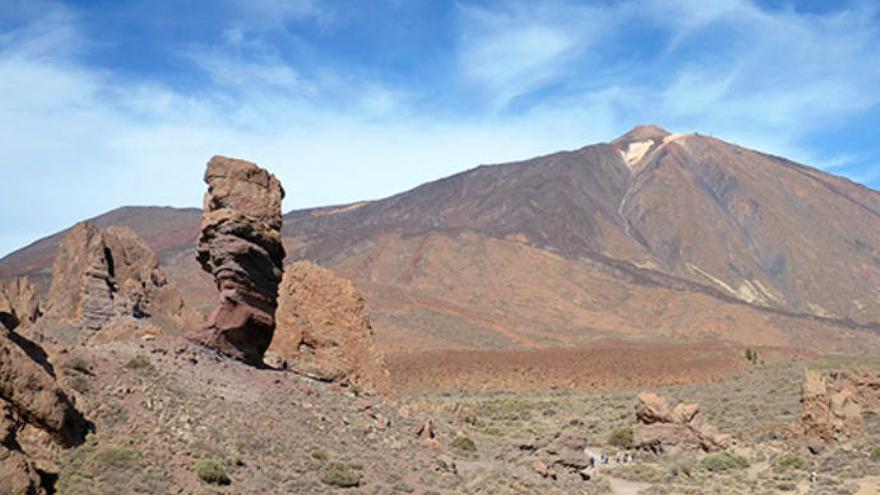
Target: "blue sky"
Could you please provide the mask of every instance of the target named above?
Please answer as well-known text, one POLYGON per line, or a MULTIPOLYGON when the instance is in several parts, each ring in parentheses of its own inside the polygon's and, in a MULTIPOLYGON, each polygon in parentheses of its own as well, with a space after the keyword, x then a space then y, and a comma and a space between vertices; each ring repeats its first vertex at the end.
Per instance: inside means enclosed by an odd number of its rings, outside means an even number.
POLYGON ((880 5, 871 1, 632 0, 619 2, 386 0, 368 1, 267 0, 5 1, 0 2, 0 177, 0 255, 80 220, 122 205, 199 206, 204 187, 200 179, 209 156, 221 154, 251 159, 277 173, 288 191, 285 210, 383 197, 479 164, 502 162, 613 139, 638 123, 657 123, 674 132, 699 132, 788 157, 880 189, 880 5))

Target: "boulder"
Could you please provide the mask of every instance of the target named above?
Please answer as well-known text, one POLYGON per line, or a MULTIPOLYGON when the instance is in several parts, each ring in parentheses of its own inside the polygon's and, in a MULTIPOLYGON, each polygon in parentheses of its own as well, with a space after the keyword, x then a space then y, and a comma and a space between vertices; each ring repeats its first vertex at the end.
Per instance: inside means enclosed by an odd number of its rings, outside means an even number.
POLYGON ((657 423, 674 423, 674 418, 667 400, 663 397, 650 392, 644 392, 639 394, 637 398, 636 411, 637 420, 642 424, 647 425, 657 423))
POLYGON ((30 283, 27 277, 21 277, 0 282, 0 324, 11 330, 20 325, 34 323, 42 313, 34 287, 30 283))
POLYGON ((802 391, 802 412, 794 429, 807 437, 827 442, 834 441, 841 441, 860 434, 863 427, 863 412, 870 410, 876 413, 880 412, 880 374, 872 370, 848 371, 830 371, 826 373, 813 370, 805 370, 802 391))
POLYGON ((634 431, 634 443, 640 448, 657 452, 666 447, 699 448, 705 451, 714 451, 728 447, 732 438, 728 435, 722 434, 701 415, 699 405, 695 404, 680 403, 671 408, 666 398, 653 393, 640 393, 635 408, 638 423, 634 431))
POLYGON ((203 269, 213 275, 219 294, 219 304, 210 316, 206 325, 188 332, 187 337, 191 340, 228 355, 252 364, 261 364, 274 335, 278 288, 281 281, 285 251, 281 241, 281 206, 285 191, 276 177, 255 164, 247 161, 215 156, 209 161, 204 179, 207 184, 197 258, 203 269))
POLYGON ((158 258, 139 236, 129 228, 114 226, 102 231, 89 222, 82 222, 73 227, 60 243, 53 268, 53 277, 48 296, 46 316, 49 320, 89 330, 99 330, 120 319, 139 319, 152 318, 168 329, 182 328, 193 324, 199 320, 197 314, 186 306, 177 290, 171 285, 159 266, 158 258))
POLYGON ((308 375, 322 380, 351 384, 368 391, 387 391, 389 379, 384 357, 376 344, 363 297, 348 280, 310 262, 305 261, 292 264, 286 268, 279 291, 278 309, 276 313, 277 328, 269 351, 286 358, 289 367, 308 375))
POLYGON ((88 423, 67 395, 57 384, 50 364, 43 359, 45 355, 37 345, 6 329, 0 329, 0 493, 19 493, 40 494, 45 493, 39 473, 22 448, 16 436, 26 426, 33 426, 47 433, 54 442, 63 447, 71 447, 83 443, 88 427, 88 423))

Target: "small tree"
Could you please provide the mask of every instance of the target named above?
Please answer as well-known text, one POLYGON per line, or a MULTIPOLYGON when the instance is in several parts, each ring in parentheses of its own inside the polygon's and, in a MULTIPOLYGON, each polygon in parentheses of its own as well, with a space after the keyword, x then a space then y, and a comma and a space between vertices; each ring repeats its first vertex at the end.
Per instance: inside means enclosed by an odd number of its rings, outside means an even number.
POLYGON ((758 358, 757 352, 750 348, 745 349, 745 356, 748 361, 753 364, 757 364, 758 358))

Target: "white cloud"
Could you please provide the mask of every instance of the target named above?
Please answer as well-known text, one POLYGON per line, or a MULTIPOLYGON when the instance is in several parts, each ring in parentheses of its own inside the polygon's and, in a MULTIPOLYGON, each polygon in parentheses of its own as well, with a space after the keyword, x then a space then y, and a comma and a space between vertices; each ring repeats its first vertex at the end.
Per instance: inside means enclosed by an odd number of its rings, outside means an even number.
POLYGON ((603 9, 563 6, 550 3, 539 5, 532 3, 504 3, 503 7, 491 8, 458 5, 459 22, 461 31, 460 64, 464 76, 492 96, 494 110, 501 109, 516 97, 534 90, 569 73, 569 63, 599 37, 609 16, 603 9))
MULTIPOLYGON (((508 161, 613 138, 636 123, 656 122, 678 132, 700 131, 812 164, 837 166, 836 171, 851 171, 840 156, 828 156, 804 143, 804 136, 832 120, 843 118, 878 102, 880 69, 876 64, 877 31, 857 9, 828 16, 805 16, 786 11, 769 14, 743 1, 728 1, 703 10, 686 1, 647 0, 600 8, 572 7, 563 3, 509 4, 500 9, 458 6, 461 73, 450 78, 492 99, 491 109, 472 109, 470 114, 439 116, 419 109, 420 88, 389 84, 341 66, 299 68, 291 65, 256 29, 282 29, 287 23, 328 18, 314 2, 294 2, 272 13, 277 4, 255 4, 254 20, 221 27, 225 46, 177 46, 185 60, 202 71, 212 83, 188 93, 151 80, 133 80, 83 64, 80 55, 90 44, 79 28, 77 15, 62 7, 44 3, 32 23, 0 35, 0 156, 5 181, 0 200, 0 253, 19 247, 22 239, 53 232, 81 219, 127 204, 200 205, 204 163, 215 153, 255 160, 278 174, 288 192, 285 209, 347 202, 389 195, 478 164, 508 161), (657 58, 640 67, 624 65, 608 74, 605 61, 590 52, 644 26, 669 32, 668 46, 657 46, 657 58), (743 30, 739 49, 706 58, 689 58, 682 54, 705 33, 719 27, 743 30), (550 95, 517 112, 504 111, 515 98, 563 81, 589 81, 603 73, 601 84, 584 84, 588 89, 550 95), (663 18, 650 15, 663 6, 663 18), (660 72, 664 78, 644 79, 660 72)), ((450 88, 446 98, 455 98, 460 88, 450 88)))

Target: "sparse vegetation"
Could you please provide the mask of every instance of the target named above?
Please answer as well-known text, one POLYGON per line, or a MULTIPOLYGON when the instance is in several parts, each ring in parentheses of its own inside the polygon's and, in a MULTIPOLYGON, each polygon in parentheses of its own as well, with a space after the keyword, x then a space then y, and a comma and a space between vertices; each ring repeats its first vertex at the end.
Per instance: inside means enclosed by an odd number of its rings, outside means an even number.
POLYGON ((472 453, 477 451, 476 445, 472 439, 466 436, 460 435, 455 438, 450 444, 450 446, 452 449, 467 453, 472 453))
POLYGON ((880 462, 880 446, 876 446, 871 450, 870 455, 870 459, 876 462, 880 462))
POLYGON ((361 476, 345 463, 334 462, 326 465, 321 481, 325 484, 343 488, 360 486, 361 476))
POLYGON ((135 356, 125 363, 124 368, 129 370, 142 371, 152 371, 154 368, 150 360, 147 356, 135 356))
POLYGON ((621 427, 612 431, 608 438, 608 444, 623 449, 629 449, 634 447, 634 434, 632 428, 628 427, 621 427))
POLYGON ((195 471, 198 477, 203 481, 210 484, 227 485, 231 482, 224 467, 217 461, 210 459, 204 459, 195 464, 195 471))
POLYGON ((739 455, 726 452, 720 452, 707 455, 700 462, 700 467, 707 471, 715 473, 747 468, 750 464, 745 458, 739 455))
POLYGON ((325 462, 328 460, 328 456, 326 452, 322 450, 316 450, 311 453, 311 457, 316 460, 323 462, 325 462))
POLYGON ((91 388, 89 382, 87 378, 81 375, 77 374, 78 375, 70 376, 66 381, 66 382, 70 388, 81 394, 85 394, 89 392, 91 388))
POLYGON ((804 458, 795 454, 782 454, 774 459, 773 464, 780 468, 787 469, 804 470, 808 469, 809 465, 808 461, 804 458))
POLYGON ((758 363, 758 356, 757 352, 750 348, 745 349, 745 356, 748 361, 754 365, 758 363))
POLYGON ((91 374, 90 363, 84 358, 80 356, 74 356, 62 363, 62 370, 67 375, 74 375, 74 372, 84 374, 91 374))
POLYGON ((133 462, 137 457, 137 452, 129 448, 114 446, 110 446, 101 449, 96 453, 95 458, 99 465, 106 467, 123 467, 133 462))

